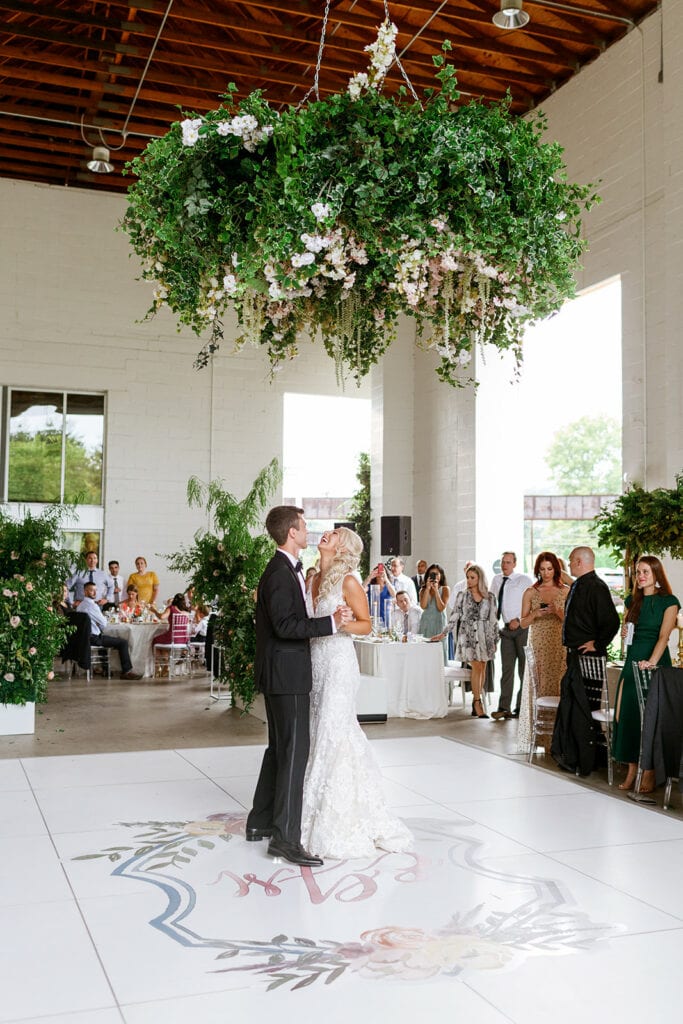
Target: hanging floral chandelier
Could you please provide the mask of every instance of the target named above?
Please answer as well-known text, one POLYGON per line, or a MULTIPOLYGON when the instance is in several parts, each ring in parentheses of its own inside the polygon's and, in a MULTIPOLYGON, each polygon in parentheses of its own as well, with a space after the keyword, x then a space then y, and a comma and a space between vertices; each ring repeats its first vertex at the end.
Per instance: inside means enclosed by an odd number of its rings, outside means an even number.
MULTIPOLYGON (((560 145, 543 142, 544 117, 516 118, 507 103, 459 105, 455 73, 442 56, 433 57, 438 85, 421 104, 410 85, 389 97, 380 92, 387 72, 395 60, 396 27, 386 20, 371 47, 369 72, 354 74, 345 93, 314 99, 278 114, 256 90, 237 105, 232 85, 218 110, 174 124, 165 137, 152 141, 130 167, 139 180, 129 188, 129 205, 122 224, 143 264, 143 277, 157 281, 151 315, 165 304, 199 335, 211 332, 196 362, 203 366, 221 343, 224 313, 232 307, 238 319, 237 348, 247 342, 266 346, 273 369, 296 354, 301 335, 320 336, 341 377, 348 367, 359 381, 393 341, 399 315, 414 318, 421 347, 435 349, 440 358, 438 377, 454 385, 464 384, 475 345, 513 349, 519 360, 525 326, 558 310, 574 292, 574 276, 582 250, 580 215, 597 199, 590 187, 567 183, 560 145)), ((316 94, 324 32, 314 86, 316 94)))

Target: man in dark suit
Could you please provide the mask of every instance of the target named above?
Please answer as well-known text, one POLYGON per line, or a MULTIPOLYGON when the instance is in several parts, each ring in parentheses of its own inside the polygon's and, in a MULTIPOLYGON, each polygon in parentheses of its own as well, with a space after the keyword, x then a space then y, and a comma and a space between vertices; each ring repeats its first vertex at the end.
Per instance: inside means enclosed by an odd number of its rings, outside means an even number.
POLYGON ((416 568, 416 575, 412 577, 412 581, 415 587, 417 596, 419 601, 419 596, 420 590, 425 581, 425 576, 428 565, 424 559, 420 559, 417 563, 416 568))
POLYGON ((567 650, 567 667, 561 683, 561 692, 551 746, 551 754, 561 768, 586 776, 594 769, 597 745, 603 740, 600 725, 592 717, 592 711, 599 707, 600 696, 587 691, 582 672, 580 658, 587 655, 605 656, 608 645, 618 631, 620 623, 608 586, 596 575, 594 567, 595 558, 592 549, 586 546, 578 546, 569 555, 569 571, 575 578, 566 600, 563 624, 563 643, 567 650))
POLYGON ((307 617, 303 574, 299 554, 307 546, 307 531, 302 509, 291 506, 277 506, 268 513, 265 526, 278 548, 259 581, 256 611, 256 643, 255 676, 256 688, 264 694, 268 724, 268 742, 246 827, 246 840, 251 841, 270 838, 268 853, 296 864, 316 866, 323 861, 309 854, 301 847, 300 836, 304 776, 309 752, 309 708, 312 677, 309 639, 331 635, 353 617, 350 608, 340 606, 333 616, 316 619, 307 617))

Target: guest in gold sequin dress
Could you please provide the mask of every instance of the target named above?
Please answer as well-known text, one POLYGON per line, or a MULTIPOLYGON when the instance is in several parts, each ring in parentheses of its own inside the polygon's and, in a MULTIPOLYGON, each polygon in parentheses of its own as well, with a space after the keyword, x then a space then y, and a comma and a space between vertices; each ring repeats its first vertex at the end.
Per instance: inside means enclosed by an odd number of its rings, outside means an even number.
MULTIPOLYGON (((523 629, 529 627, 528 645, 533 649, 538 670, 539 696, 560 696, 560 684, 566 668, 566 652, 562 642, 562 628, 565 604, 570 589, 562 581, 562 570, 557 556, 551 552, 541 552, 537 557, 534 568, 535 584, 524 592, 520 622, 523 629)), ((530 748, 532 711, 528 664, 525 672, 518 730, 518 752, 528 753, 530 748)), ((549 737, 542 742, 549 744, 549 737)))

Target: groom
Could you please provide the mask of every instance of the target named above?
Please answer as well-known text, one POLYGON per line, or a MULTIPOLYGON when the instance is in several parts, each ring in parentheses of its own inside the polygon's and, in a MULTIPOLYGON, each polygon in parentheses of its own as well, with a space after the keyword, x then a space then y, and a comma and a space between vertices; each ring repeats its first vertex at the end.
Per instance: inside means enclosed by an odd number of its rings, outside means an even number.
POLYGON ((259 581, 256 611, 256 643, 255 676, 256 688, 264 694, 268 724, 268 742, 246 827, 247 842, 269 838, 268 854, 299 865, 320 866, 323 861, 301 848, 300 835, 304 776, 309 752, 309 709, 312 675, 309 639, 329 636, 352 617, 351 609, 339 607, 334 615, 322 618, 308 618, 305 605, 305 586, 299 554, 307 546, 307 529, 302 509, 292 506, 277 506, 268 513, 265 526, 278 548, 259 581))

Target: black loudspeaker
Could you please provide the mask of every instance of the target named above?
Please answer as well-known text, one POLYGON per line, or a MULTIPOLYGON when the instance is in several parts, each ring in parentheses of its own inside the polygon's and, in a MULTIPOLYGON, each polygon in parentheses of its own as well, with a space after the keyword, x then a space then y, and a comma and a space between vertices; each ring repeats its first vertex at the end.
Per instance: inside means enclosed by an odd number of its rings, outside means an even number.
POLYGON ((388 555, 411 556, 411 516, 381 516, 381 555, 388 555))
POLYGON ((356 527, 355 526, 355 522, 345 521, 341 522, 334 522, 334 529, 339 529, 337 528, 343 527, 347 528, 355 532, 356 527))

